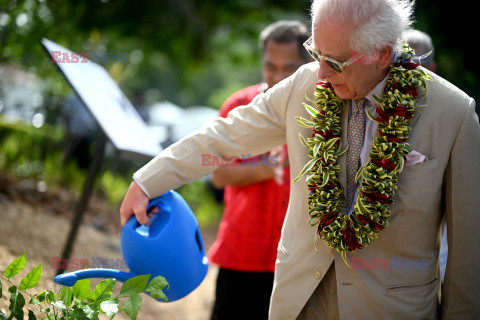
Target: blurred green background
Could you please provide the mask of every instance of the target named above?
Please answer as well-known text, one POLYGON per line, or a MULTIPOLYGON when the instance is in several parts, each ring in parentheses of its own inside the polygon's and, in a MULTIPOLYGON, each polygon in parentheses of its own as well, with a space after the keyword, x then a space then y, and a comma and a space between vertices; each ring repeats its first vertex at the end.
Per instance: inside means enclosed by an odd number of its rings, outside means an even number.
MULTIPOLYGON (((59 117, 70 88, 47 57, 40 44, 40 39, 45 37, 77 52, 128 53, 128 63, 115 62, 103 64, 128 97, 132 98, 137 91, 144 91, 147 106, 160 101, 169 101, 181 107, 200 105, 218 109, 224 100, 237 89, 260 82, 260 54, 258 48, 258 34, 267 25, 279 19, 298 19, 309 25, 309 0, 148 0, 136 2, 121 0, 52 1, 44 0, 0 0, 0 110, 14 107, 31 109, 44 115, 41 125, 33 126, 31 120, 14 124, 0 120, 0 169, 20 179, 34 179, 44 181, 49 185, 61 185, 79 192, 85 173, 71 163, 59 171, 58 166, 61 161, 62 141, 66 137, 59 117), (26 106, 8 106, 6 97, 15 90, 27 89, 24 95, 31 94, 26 106)), ((437 72, 475 98, 479 96, 478 69, 473 42, 475 12, 465 5, 454 5, 451 1, 417 0, 414 27, 431 34, 436 50, 437 72)), ((123 161, 113 158, 107 159, 99 178, 98 191, 105 195, 112 207, 119 204, 130 182, 131 174, 144 163, 123 161)), ((212 224, 217 222, 222 210, 221 203, 216 202, 207 182, 203 180, 179 190, 200 217, 201 223, 212 224)))

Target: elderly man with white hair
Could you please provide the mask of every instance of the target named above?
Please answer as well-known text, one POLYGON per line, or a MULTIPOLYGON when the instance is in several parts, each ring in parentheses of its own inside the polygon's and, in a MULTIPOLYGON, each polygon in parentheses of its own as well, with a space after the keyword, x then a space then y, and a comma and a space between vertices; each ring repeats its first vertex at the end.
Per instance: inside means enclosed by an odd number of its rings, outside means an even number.
POLYGON ((208 174, 215 168, 201 165, 201 155, 237 156, 243 153, 259 154, 287 142, 293 183, 287 213, 278 250, 269 319, 431 319, 439 317, 439 296, 441 296, 441 317, 445 319, 471 319, 480 317, 480 250, 476 247, 480 242, 480 172, 480 128, 474 100, 445 80, 414 63, 411 50, 401 44, 402 34, 410 25, 414 2, 402 0, 315 0, 312 5, 312 38, 304 45, 317 61, 300 68, 296 73, 254 99, 249 106, 236 108, 226 119, 217 119, 165 150, 135 174, 120 211, 122 223, 135 214, 139 222, 149 224, 146 209, 148 199, 208 174), (447 220, 449 253, 444 283, 441 289, 439 277, 439 234, 443 215, 447 220))

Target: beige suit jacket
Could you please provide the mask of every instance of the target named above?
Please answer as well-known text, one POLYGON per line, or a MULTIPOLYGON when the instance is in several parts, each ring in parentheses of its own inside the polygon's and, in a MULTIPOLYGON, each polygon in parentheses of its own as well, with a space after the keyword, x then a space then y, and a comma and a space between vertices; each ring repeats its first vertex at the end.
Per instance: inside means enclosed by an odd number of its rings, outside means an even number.
MULTIPOLYGON (((471 319, 480 317, 480 212, 480 129, 473 99, 440 77, 432 74, 434 81, 428 82, 428 96, 419 103, 429 106, 417 109, 409 141, 411 148, 428 157, 428 162, 404 168, 399 178, 398 189, 392 206, 390 223, 368 247, 348 255, 351 267, 346 266, 341 257, 321 241, 317 242, 317 253, 314 249, 314 229, 308 224, 307 191, 304 179, 292 185, 289 205, 278 249, 274 288, 271 301, 270 319, 296 319, 302 309, 333 262, 335 266, 339 319, 430 319, 435 317, 440 284, 439 267, 439 234, 442 217, 446 215, 447 222, 449 253, 442 295, 443 319, 471 319)), ((301 68, 293 75, 253 100, 250 106, 235 108, 226 119, 217 119, 165 150, 134 175, 152 198, 169 190, 191 182, 213 171, 216 167, 202 166, 202 154, 221 155, 261 154, 276 146, 288 143, 292 181, 308 160, 306 149, 299 141, 298 133, 308 137, 312 132, 297 125, 295 116, 309 117, 302 105, 306 94, 313 97, 319 64, 311 63, 301 68)), ((339 158, 341 169, 341 181, 346 186, 345 167, 345 155, 339 158)), ((348 112, 346 107, 341 118, 344 130, 348 112)))

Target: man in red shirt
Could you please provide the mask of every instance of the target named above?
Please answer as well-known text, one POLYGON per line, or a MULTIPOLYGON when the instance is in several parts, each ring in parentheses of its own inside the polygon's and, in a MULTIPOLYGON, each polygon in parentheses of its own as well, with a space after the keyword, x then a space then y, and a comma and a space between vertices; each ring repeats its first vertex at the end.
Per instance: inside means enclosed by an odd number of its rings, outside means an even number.
MULTIPOLYGON (((288 203, 290 187, 290 177, 286 146, 280 146, 268 154, 260 156, 244 155, 232 165, 222 166, 212 174, 212 183, 217 188, 224 188, 224 199, 225 209, 219 229, 218 236, 209 253, 209 260, 220 267, 217 279, 215 303, 212 314, 212 320, 252 319, 267 319, 274 274, 274 269, 278 243, 288 203)), ((219 115, 224 117, 236 107, 249 104, 253 98, 292 74, 303 64, 310 61, 310 57, 303 48, 302 44, 309 38, 308 29, 298 21, 279 21, 268 26, 260 35, 260 46, 262 53, 262 74, 264 83, 245 88, 235 93, 226 100, 220 110, 219 115)))

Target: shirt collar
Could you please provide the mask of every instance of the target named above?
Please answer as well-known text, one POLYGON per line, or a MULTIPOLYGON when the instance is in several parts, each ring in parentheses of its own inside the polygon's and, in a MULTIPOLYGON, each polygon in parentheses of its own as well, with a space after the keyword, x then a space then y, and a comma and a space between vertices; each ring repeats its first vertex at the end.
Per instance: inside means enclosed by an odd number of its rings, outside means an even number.
POLYGON ((381 97, 383 92, 383 89, 387 79, 388 75, 388 73, 383 79, 383 80, 378 83, 365 97, 365 98, 369 100, 370 104, 370 106, 377 105, 378 105, 378 102, 372 97, 375 95, 379 97, 381 97))

